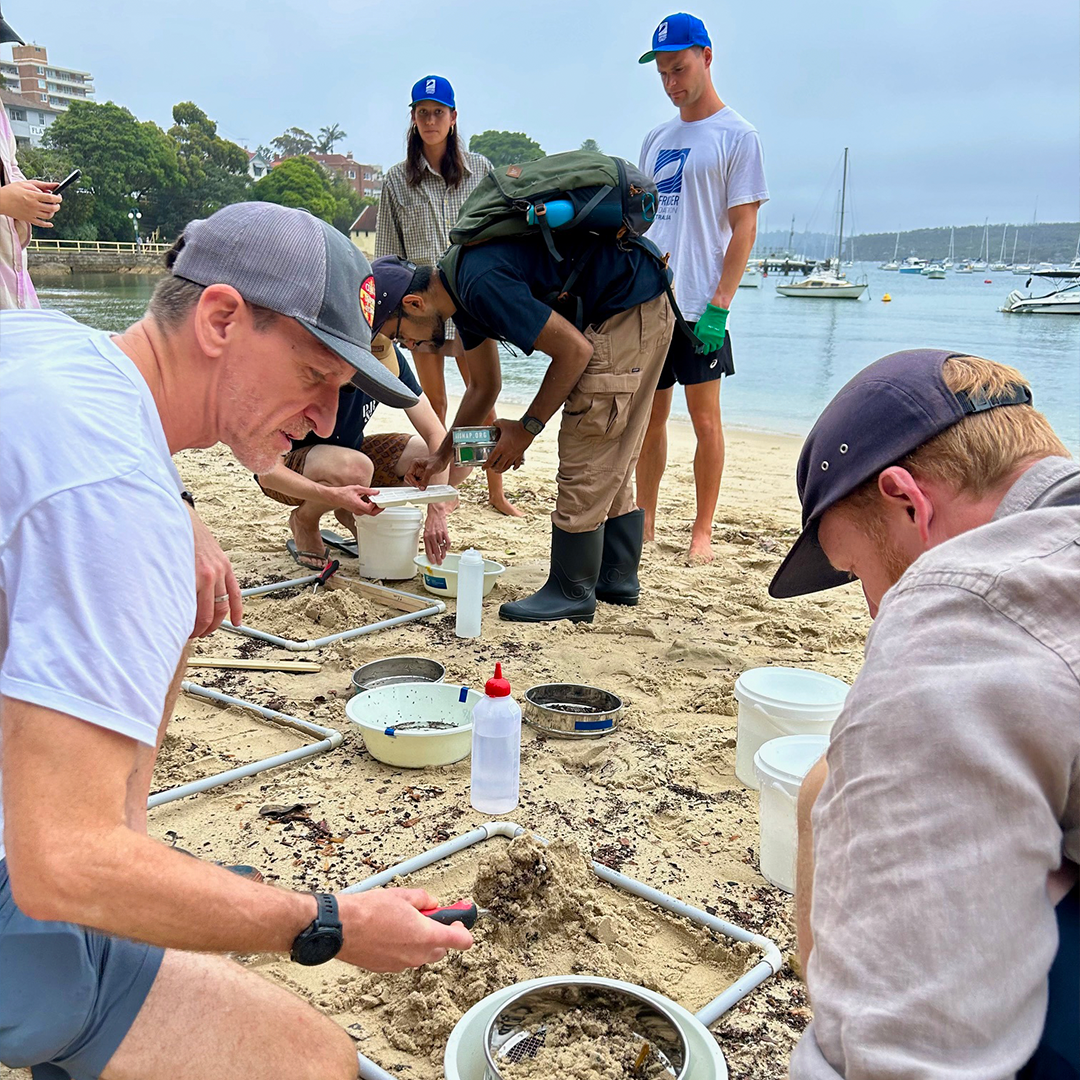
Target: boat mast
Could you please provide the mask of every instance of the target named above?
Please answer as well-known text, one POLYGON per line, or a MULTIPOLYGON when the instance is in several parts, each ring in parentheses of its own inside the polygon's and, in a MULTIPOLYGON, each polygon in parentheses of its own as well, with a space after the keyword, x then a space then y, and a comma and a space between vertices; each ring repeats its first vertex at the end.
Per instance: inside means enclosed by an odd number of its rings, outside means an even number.
POLYGON ((842 244, 844 217, 846 194, 846 182, 848 162, 848 148, 845 148, 844 152, 843 173, 840 210, 838 239, 837 244, 837 270, 839 271, 842 259, 842 244))
POLYGON ((1000 255, 999 256, 999 263, 1004 263, 1004 254, 1006 243, 1008 225, 1005 225, 1003 232, 1003 236, 1000 255))

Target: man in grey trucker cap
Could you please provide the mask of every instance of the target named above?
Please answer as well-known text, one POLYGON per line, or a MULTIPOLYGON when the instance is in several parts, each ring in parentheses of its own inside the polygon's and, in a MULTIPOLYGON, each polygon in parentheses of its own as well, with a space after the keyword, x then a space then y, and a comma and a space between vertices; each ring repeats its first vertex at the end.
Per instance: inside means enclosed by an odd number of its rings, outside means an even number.
POLYGON ((409 405, 416 399, 368 350, 374 297, 369 265, 345 237, 305 212, 262 203, 233 205, 190 225, 167 259, 171 273, 158 284, 145 317, 116 336, 90 329, 55 311, 0 312, 0 390, 4 423, 0 459, 0 1063, 33 1069, 35 1080, 107 1078, 349 1078, 357 1076, 357 1054, 346 1032, 297 997, 230 961, 226 953, 284 952, 305 966, 337 958, 371 970, 390 971, 431 962, 472 942, 463 925, 443 926, 419 913, 436 902, 424 891, 398 889, 339 896, 269 887, 173 849, 147 836, 147 801, 154 758, 177 695, 192 628, 217 625, 239 596, 225 557, 206 560, 171 454, 224 441, 252 472, 263 471, 307 431, 330 434, 341 387, 352 380, 381 401, 409 405), (210 620, 200 613, 195 568, 207 562, 223 575, 210 583, 210 620))
POLYGON ((874 621, 864 662, 832 732, 828 753, 808 775, 800 793, 796 905, 799 948, 815 1017, 791 1057, 792 1080, 896 1080, 971 1077, 1077 1080, 1080 1059, 1076 1022, 1080 1009, 1080 911, 1077 901, 1080 820, 1080 470, 1032 402, 1031 390, 1019 372, 1000 363, 942 350, 922 348, 888 355, 857 374, 826 407, 802 448, 797 475, 805 528, 769 586, 774 597, 798 596, 859 580, 874 621))

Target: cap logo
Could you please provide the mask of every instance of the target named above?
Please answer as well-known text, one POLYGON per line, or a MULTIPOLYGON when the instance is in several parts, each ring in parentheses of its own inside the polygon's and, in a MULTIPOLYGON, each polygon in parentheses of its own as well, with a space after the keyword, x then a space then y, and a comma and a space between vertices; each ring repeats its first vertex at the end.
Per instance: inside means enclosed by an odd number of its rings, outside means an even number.
POLYGON ((369 327, 373 325, 376 304, 375 293, 375 280, 373 275, 369 275, 361 285, 359 297, 361 309, 369 327))
POLYGON ((433 94, 436 89, 436 82, 435 78, 430 78, 426 81, 425 88, 425 92, 429 94, 433 94))
POLYGON ((668 22, 665 20, 659 24, 657 31, 657 42, 662 43, 666 41, 668 34, 668 22))

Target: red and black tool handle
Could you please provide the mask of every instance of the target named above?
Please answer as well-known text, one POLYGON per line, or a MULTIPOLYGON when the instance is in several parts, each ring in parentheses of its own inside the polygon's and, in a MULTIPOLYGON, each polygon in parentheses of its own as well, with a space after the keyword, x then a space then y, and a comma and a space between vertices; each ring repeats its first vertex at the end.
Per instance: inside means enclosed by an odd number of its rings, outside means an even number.
POLYGON ((466 929, 472 929, 479 915, 479 910, 476 904, 469 900, 460 900, 454 904, 436 908, 421 910, 421 914, 442 924, 447 925, 457 922, 462 923, 466 929))

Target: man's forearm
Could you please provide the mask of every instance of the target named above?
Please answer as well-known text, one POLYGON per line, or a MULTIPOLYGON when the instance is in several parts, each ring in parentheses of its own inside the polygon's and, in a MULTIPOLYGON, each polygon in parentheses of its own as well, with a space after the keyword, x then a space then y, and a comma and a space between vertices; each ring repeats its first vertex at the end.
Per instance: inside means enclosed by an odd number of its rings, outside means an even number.
POLYGON ((811 814, 813 806, 828 775, 827 760, 823 756, 807 773, 800 788, 797 803, 797 843, 795 909, 797 944, 802 977, 806 981, 807 966, 813 945, 813 937, 810 920, 812 901, 813 873, 814 864, 811 814))
POLYGON ((722 275, 711 302, 716 306, 729 310, 744 272, 756 238, 756 225, 740 225, 735 226, 724 256, 722 275))
MULTIPOLYGON (((494 405, 497 397, 497 388, 493 391, 486 386, 480 385, 479 380, 473 380, 466 388, 451 427, 469 427, 483 424, 494 405)), ((439 449, 452 445, 452 438, 448 432, 439 449)))
POLYGON ((259 475, 260 485, 290 497, 307 501, 312 500, 333 505, 332 489, 308 478, 280 463, 272 469, 259 475))
POLYGON ((526 410, 527 414, 536 418, 546 424, 564 403, 585 370, 591 357, 591 351, 578 351, 552 358, 536 395, 526 410))

